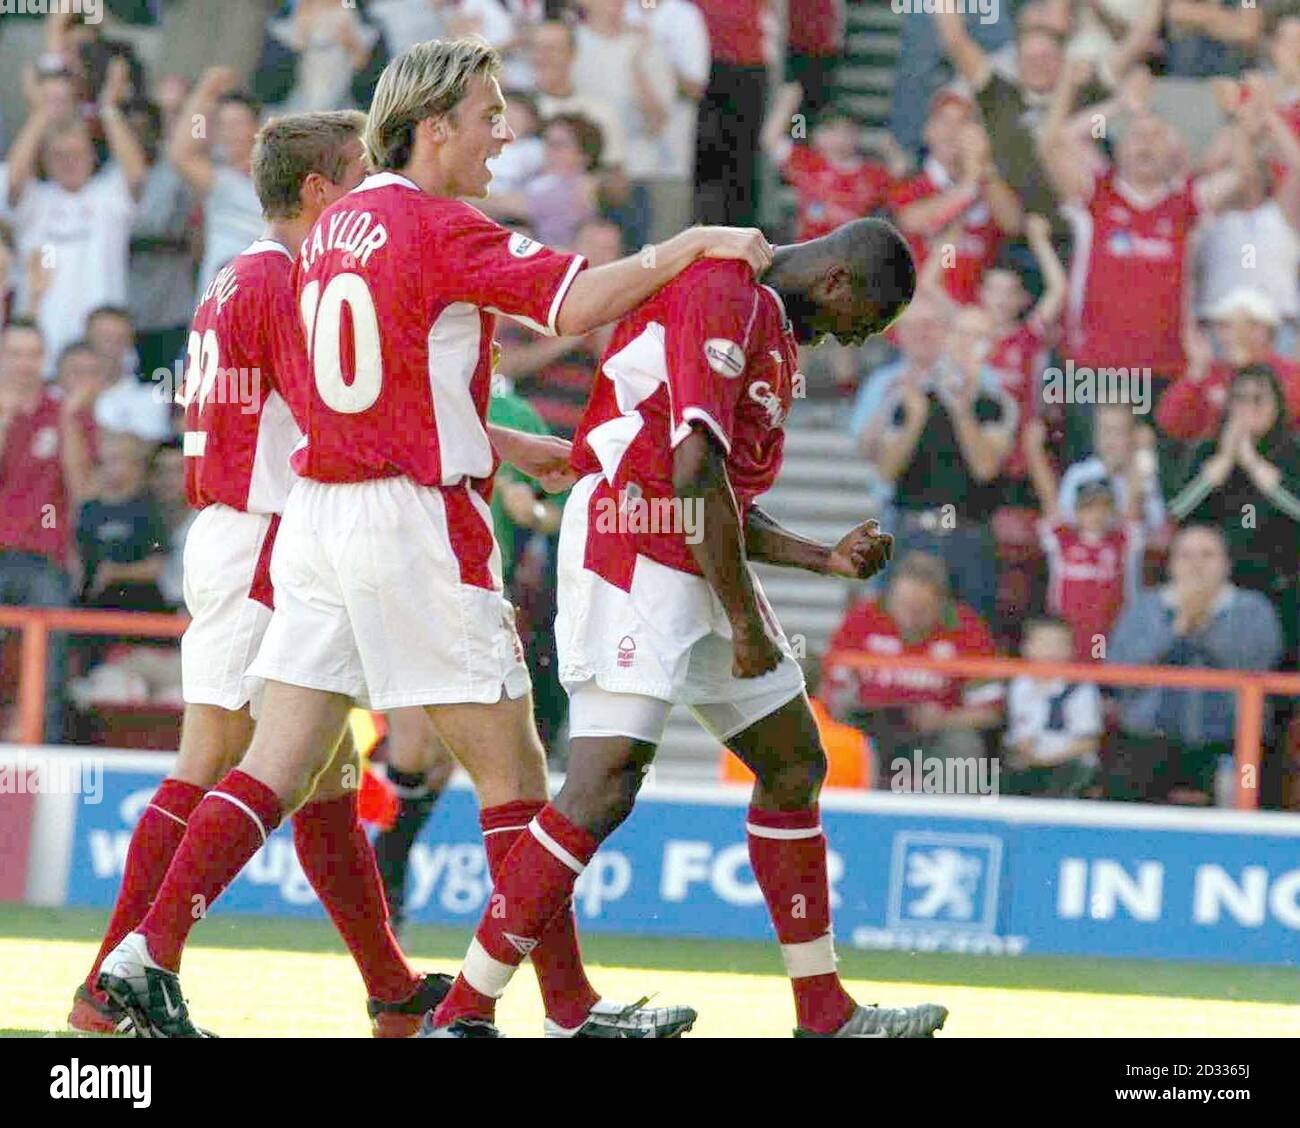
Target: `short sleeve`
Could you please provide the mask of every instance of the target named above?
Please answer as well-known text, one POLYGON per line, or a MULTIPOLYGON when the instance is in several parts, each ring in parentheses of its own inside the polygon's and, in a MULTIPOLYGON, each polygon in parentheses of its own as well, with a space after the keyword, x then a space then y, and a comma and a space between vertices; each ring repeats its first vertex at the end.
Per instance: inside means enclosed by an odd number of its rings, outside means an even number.
POLYGON ((505 315, 544 335, 555 336, 559 311, 573 281, 586 264, 582 256, 557 252, 527 236, 509 231, 468 205, 460 205, 455 211, 433 213, 428 222, 438 225, 430 240, 442 260, 428 264, 435 282, 449 300, 469 302, 488 311, 505 315))
POLYGON ((749 361, 747 350, 759 310, 759 292, 745 263, 731 262, 689 271, 674 288, 676 298, 666 326, 666 358, 671 408, 672 444, 674 448, 689 435, 693 422, 706 425, 729 454, 731 447, 736 408, 746 383, 741 379, 749 361))

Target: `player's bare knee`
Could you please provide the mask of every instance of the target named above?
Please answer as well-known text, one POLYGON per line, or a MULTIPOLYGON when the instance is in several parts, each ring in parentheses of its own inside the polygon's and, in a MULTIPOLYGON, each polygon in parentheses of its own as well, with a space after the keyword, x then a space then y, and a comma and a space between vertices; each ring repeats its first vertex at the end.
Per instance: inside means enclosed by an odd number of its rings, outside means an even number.
POLYGON ((630 816, 654 750, 632 742, 615 747, 601 740, 586 748, 585 741, 577 740, 571 749, 565 785, 554 801, 558 810, 602 840, 630 816))
POLYGON ((816 802, 828 773, 828 760, 819 743, 812 746, 796 750, 787 756, 760 766, 756 773, 760 787, 766 798, 782 809, 792 809, 809 805, 816 802))

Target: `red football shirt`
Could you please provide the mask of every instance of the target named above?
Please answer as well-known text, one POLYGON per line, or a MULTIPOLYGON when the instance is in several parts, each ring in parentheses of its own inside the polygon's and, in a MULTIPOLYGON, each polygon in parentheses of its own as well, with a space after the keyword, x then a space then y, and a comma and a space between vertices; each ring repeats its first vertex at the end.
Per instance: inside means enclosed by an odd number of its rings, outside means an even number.
MULTIPOLYGON (((61 390, 54 388, 45 390, 33 414, 15 413, 4 433, 0 464, 0 550, 30 553, 64 564, 77 520, 62 472, 61 390)), ((77 418, 93 451, 95 441, 95 425, 85 413, 77 418)))
POLYGON ((1061 522, 1050 524, 1044 522, 1040 529, 1041 542, 1047 557, 1049 579, 1048 610, 1069 624, 1074 632, 1076 656, 1080 661, 1092 660, 1095 636, 1106 636, 1122 610, 1127 592, 1136 582, 1145 545, 1141 523, 1120 523, 1103 537, 1093 540, 1086 538, 1076 526, 1061 522))
POLYGON ((798 240, 805 241, 829 234, 847 222, 869 215, 888 201, 893 179, 882 165, 864 158, 847 169, 833 164, 810 145, 795 145, 781 167, 782 176, 795 188, 798 217, 798 240))
POLYGON ((763 66, 764 62, 761 16, 766 6, 765 0, 694 0, 705 16, 713 60, 743 66, 763 66))
MULTIPOLYGON (((977 301, 980 280, 984 272, 996 261, 1003 234, 986 203, 981 199, 966 210, 952 268, 941 271, 944 286, 952 298, 963 305, 977 301)), ((907 206, 945 191, 950 185, 941 185, 942 175, 937 167, 928 162, 926 170, 897 185, 892 192, 890 204, 896 214, 907 206)), ((913 232, 908 237, 919 272, 934 240, 913 232)))
POLYGON ((217 502, 241 511, 266 514, 281 513, 293 482, 290 455, 303 436, 290 405, 302 415, 306 390, 306 359, 293 282, 293 261, 289 250, 272 240, 258 240, 218 273, 199 300, 189 334, 185 382, 178 400, 185 408, 186 495, 196 510, 217 502))
POLYGON ((700 575, 681 527, 640 532, 629 507, 638 503, 646 516, 665 511, 673 499, 673 451, 697 423, 707 427, 726 451, 728 476, 742 515, 774 483, 782 462, 784 423, 790 409, 797 377, 797 347, 778 294, 756 282, 747 264, 701 259, 620 322, 601 361, 590 403, 574 438, 573 466, 582 474, 601 473, 604 477, 592 498, 591 536, 586 551, 586 566, 616 585, 629 590, 637 554, 684 572, 700 575), (609 510, 610 500, 629 514, 625 535, 612 535, 597 516, 609 510))
MULTIPOLYGON (((1172 438, 1185 441, 1213 438, 1219 433, 1230 389, 1238 369, 1224 361, 1214 361, 1203 380, 1198 383, 1184 377, 1173 384, 1162 395, 1156 411, 1156 422, 1160 429, 1172 438)), ((1265 362, 1276 374, 1286 399, 1291 429, 1300 428, 1300 364, 1274 353, 1265 362)))
POLYGON ((964 680, 930 670, 889 666, 866 668, 844 665, 833 660, 833 652, 842 650, 889 656, 923 656, 936 659, 994 656, 995 648, 989 628, 972 608, 955 602, 939 626, 922 638, 906 640, 883 604, 868 599, 851 608, 830 642, 828 656, 823 671, 823 690, 818 694, 828 700, 847 694, 855 695, 858 708, 867 709, 935 703, 949 710, 963 704, 989 704, 1000 700, 1003 693, 1000 682, 968 683, 964 680))
POLYGON ((307 330, 310 374, 304 421, 307 442, 293 455, 293 469, 307 478, 325 482, 353 482, 402 475, 424 486, 489 483, 497 463, 485 429, 491 377, 490 354, 497 312, 553 336, 561 304, 585 259, 555 252, 528 238, 509 232, 463 201, 429 196, 400 174, 378 173, 325 210, 303 245, 297 264, 299 311, 307 330))
POLYGON ((1141 199, 1108 171, 1096 177, 1090 200, 1083 206, 1074 205, 1061 209, 1070 217, 1075 231, 1066 347, 1069 355, 1079 366, 1142 367, 1167 375, 1181 371, 1185 363, 1181 345, 1184 282, 1189 239, 1199 213, 1191 184, 1186 179, 1151 199, 1141 199))

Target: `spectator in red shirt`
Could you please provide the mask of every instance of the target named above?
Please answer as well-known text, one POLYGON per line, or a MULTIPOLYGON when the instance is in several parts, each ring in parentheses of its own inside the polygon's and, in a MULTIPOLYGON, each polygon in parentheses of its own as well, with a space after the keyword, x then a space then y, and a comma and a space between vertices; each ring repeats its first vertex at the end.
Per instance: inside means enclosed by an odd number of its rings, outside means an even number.
MULTIPOLYGON (((92 491, 93 425, 91 411, 98 386, 86 381, 70 394, 47 387, 42 379, 45 349, 39 329, 31 320, 14 320, 0 333, 0 602, 18 606, 63 607, 70 603, 70 585, 66 565, 79 503, 92 491)), ((66 668, 66 644, 62 635, 50 636, 47 670, 45 740, 52 743, 61 741, 63 726, 63 690, 66 668)))
POLYGON ((901 230, 907 235, 919 268, 931 252, 941 245, 940 238, 949 224, 959 223, 959 237, 950 250, 951 268, 943 272, 944 287, 953 299, 964 304, 975 302, 982 273, 994 263, 1004 234, 1016 234, 1022 225, 1021 207, 1014 193, 998 175, 991 159, 988 137, 973 115, 970 101, 950 91, 942 91, 934 98, 924 134, 928 154, 920 173, 895 187, 891 203, 901 230))
POLYGON ((1213 341, 1196 326, 1189 330, 1184 343, 1188 361, 1183 376, 1165 391, 1157 407, 1156 422, 1167 436, 1182 441, 1209 439, 1217 435, 1228 400, 1230 388, 1238 373, 1249 367, 1265 365, 1272 369, 1284 392, 1290 429, 1300 428, 1300 364, 1275 352, 1275 332, 1280 320, 1276 308, 1265 294, 1248 289, 1231 292, 1210 313, 1219 355, 1216 359, 1213 341))
POLYGON ((1146 367, 1159 379, 1175 376, 1186 364, 1181 345, 1191 234, 1198 220, 1226 205, 1239 186, 1239 173, 1236 165, 1193 181, 1176 175, 1179 136, 1168 123, 1149 113, 1134 114, 1115 147, 1114 165, 1098 168, 1094 154, 1080 148, 1067 123, 1075 93, 1087 76, 1087 69, 1070 68, 1058 90, 1040 138, 1040 153, 1047 173, 1078 235, 1073 249, 1071 316, 1065 352, 1079 367, 1146 367))
POLYGON ((764 18, 768 11, 767 0, 696 0, 707 22, 712 54, 711 76, 699 109, 696 149, 696 220, 702 224, 753 226, 757 212, 755 172, 768 83, 764 18))
MULTIPOLYGON (((830 105, 817 114, 810 134, 803 114, 813 115, 806 103, 803 89, 796 82, 782 86, 760 138, 764 151, 795 190, 798 219, 797 240, 805 241, 827 235, 849 221, 870 215, 886 204, 893 186, 891 171, 884 164, 865 155, 859 150, 859 129, 850 115, 830 105), (796 138, 808 137, 808 144, 796 138)), ((902 153, 896 153, 898 173, 902 171, 902 153)))
POLYGON ((837 719, 849 721, 867 732, 874 744, 880 773, 893 769, 895 756, 910 758, 915 749, 925 758, 984 757, 983 732, 1000 724, 1003 687, 997 682, 973 683, 929 670, 892 667, 861 668, 840 662, 835 654, 854 651, 878 655, 923 655, 938 659, 994 656, 994 643, 987 624, 969 607, 952 599, 946 566, 937 557, 912 552, 890 569, 890 581, 883 601, 866 600, 851 607, 832 639, 823 671, 822 696, 837 719))

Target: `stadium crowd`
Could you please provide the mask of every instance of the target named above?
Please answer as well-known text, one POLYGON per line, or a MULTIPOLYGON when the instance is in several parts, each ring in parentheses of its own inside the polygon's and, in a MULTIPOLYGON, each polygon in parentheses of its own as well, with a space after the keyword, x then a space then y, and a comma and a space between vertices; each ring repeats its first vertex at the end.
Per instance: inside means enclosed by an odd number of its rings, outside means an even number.
MULTIPOLYGON (((695 222, 747 225, 780 213, 773 237, 813 239, 860 215, 886 215, 908 236, 921 271, 917 299, 887 337, 857 349, 827 345, 805 359, 881 482, 882 521, 897 541, 893 567, 847 608, 833 650, 1294 670, 1300 645, 1300 335, 1300 0, 996 0, 991 4, 905 5, 888 133, 866 133, 838 95, 847 17, 842 0, 785 0, 783 26, 766 0, 116 0, 103 0, 103 23, 62 15, 0 18, 0 72, 23 77, 0 90, 0 598, 10 604, 156 610, 180 608, 186 511, 178 409, 192 308, 209 283, 263 228, 248 166, 258 125, 276 112, 364 107, 387 59, 420 40, 478 33, 503 52, 512 143, 497 161, 485 212, 527 235, 601 264, 695 222), (759 201, 764 166, 785 181, 777 206, 759 201)), ((1021 678, 1004 687, 827 663, 819 692, 828 716, 866 730, 875 749, 878 786, 894 753, 1000 757, 1004 787, 1014 792, 1205 804, 1225 799, 1234 727, 1232 695, 1190 690, 1122 690, 1021 678)), ((563 730, 564 696, 552 671, 553 541, 560 509, 530 482, 504 470, 493 503, 508 585, 522 613, 544 738, 563 730)), ((609 332, 547 340, 505 324, 491 419, 519 429, 573 434, 609 332)), ((47 740, 77 736, 68 702, 179 701, 179 665, 170 649, 56 639, 49 652, 47 740)), ((1291 708, 1276 702, 1267 730, 1264 802, 1296 802, 1291 708)))

